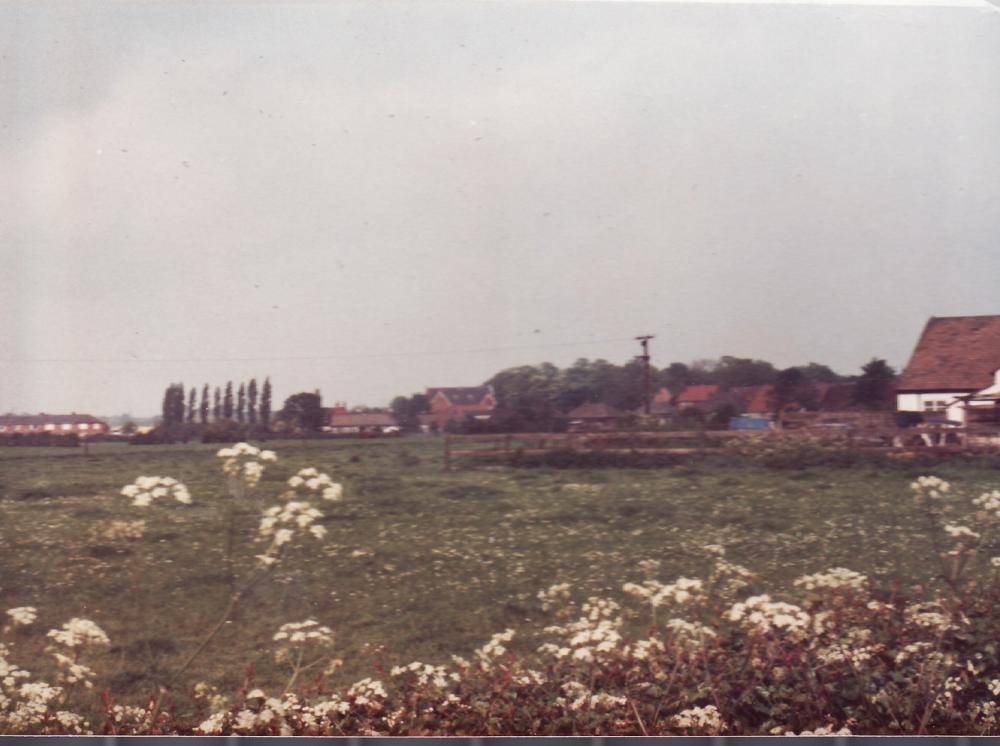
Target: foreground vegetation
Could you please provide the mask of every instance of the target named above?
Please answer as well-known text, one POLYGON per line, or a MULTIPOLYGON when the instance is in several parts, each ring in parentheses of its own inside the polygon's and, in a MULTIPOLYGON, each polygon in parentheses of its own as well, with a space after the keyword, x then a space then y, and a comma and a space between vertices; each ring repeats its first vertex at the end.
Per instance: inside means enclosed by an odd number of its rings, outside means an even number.
POLYGON ((245 454, 221 458, 205 446, 93 447, 88 455, 66 451, 0 451, 5 562, 0 601, 9 614, 0 666, 7 666, 0 708, 8 732, 429 733, 753 733, 813 731, 995 733, 1000 671, 996 648, 997 546, 985 529, 1000 508, 970 502, 999 482, 1000 473, 984 462, 943 464, 935 470, 956 484, 948 493, 921 482, 915 500, 909 486, 925 469, 876 463, 777 470, 744 461, 657 469, 483 469, 443 473, 439 441, 273 442, 278 461, 245 454), (304 484, 323 472, 342 485, 342 495, 326 483, 304 484), (138 475, 170 475, 169 483, 136 481, 138 475), (19 690, 44 678, 50 688, 19 690), (282 526, 297 532, 279 542, 282 526))

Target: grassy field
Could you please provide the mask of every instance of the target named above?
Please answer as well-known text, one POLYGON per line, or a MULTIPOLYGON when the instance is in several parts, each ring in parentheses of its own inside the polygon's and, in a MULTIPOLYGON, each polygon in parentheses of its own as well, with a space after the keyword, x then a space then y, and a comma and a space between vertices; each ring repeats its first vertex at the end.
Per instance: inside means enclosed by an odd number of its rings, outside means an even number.
MULTIPOLYGON (((932 575, 930 541, 907 489, 912 478, 929 470, 905 465, 787 470, 696 464, 660 469, 555 470, 497 467, 444 471, 440 439, 415 438, 367 441, 279 441, 266 444, 280 456, 237 513, 236 567, 249 569, 261 547, 254 539, 261 509, 274 504, 285 480, 300 468, 314 465, 345 485, 345 502, 320 504, 329 536, 285 562, 274 575, 255 586, 234 617, 186 675, 186 684, 207 680, 226 694, 239 688, 247 664, 254 663, 260 687, 280 682, 270 638, 282 623, 314 618, 336 630, 342 681, 372 674, 372 663, 443 662, 452 654, 468 655, 498 630, 543 626, 536 593, 556 582, 571 582, 576 596, 606 595, 622 599, 621 584, 642 579, 635 565, 646 558, 662 560, 661 579, 704 576, 708 561, 704 544, 724 544, 729 559, 759 574, 752 590, 780 596, 801 575, 841 565, 886 582, 920 583, 932 575)), ((220 509, 225 487, 213 445, 136 447, 106 443, 83 449, 0 449, 1 540, 4 553, 0 608, 36 605, 43 631, 76 616, 91 618, 106 630, 114 645, 100 660, 101 682, 126 701, 147 693, 181 663, 225 606, 228 589, 223 563, 224 530, 220 509), (195 501, 134 508, 118 491, 140 475, 173 476, 188 485, 195 501), (146 517, 152 530, 139 542, 110 541, 101 535, 109 522, 146 517)), ((970 464, 944 464, 934 470, 967 496, 1000 485, 1000 471, 970 464)), ((17 656, 27 663, 45 641, 21 633, 17 656)))

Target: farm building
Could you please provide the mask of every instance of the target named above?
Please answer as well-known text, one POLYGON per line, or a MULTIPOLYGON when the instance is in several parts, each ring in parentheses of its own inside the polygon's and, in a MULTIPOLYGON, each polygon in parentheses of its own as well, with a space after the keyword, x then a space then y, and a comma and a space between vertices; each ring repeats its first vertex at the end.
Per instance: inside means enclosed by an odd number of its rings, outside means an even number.
POLYGON ((62 434, 74 433, 82 437, 87 437, 107 433, 110 429, 107 423, 90 415, 73 413, 61 415, 55 415, 42 413, 35 415, 16 415, 10 414, 0 415, 0 434, 17 434, 51 432, 62 434))
POLYGON ((596 403, 588 402, 577 407, 566 414, 569 421, 568 430, 574 432, 611 431, 617 429, 620 420, 624 413, 620 410, 604 403, 596 403))
POLYGON ((970 408, 977 407, 977 415, 985 412, 990 400, 974 398, 982 391, 986 397, 997 382, 997 372, 1000 368, 1000 316, 933 317, 929 319, 896 388, 897 411, 943 415, 949 420, 965 423, 967 399, 970 408))
POLYGON ((333 412, 323 430, 337 434, 377 435, 398 433, 400 429, 399 422, 390 414, 377 412, 361 413, 333 412))
POLYGON ((418 416, 423 429, 442 428, 449 422, 454 421, 459 422, 469 417, 479 420, 487 420, 492 416, 497 404, 494 391, 492 386, 481 386, 477 387, 441 387, 425 389, 430 408, 430 412, 418 416))

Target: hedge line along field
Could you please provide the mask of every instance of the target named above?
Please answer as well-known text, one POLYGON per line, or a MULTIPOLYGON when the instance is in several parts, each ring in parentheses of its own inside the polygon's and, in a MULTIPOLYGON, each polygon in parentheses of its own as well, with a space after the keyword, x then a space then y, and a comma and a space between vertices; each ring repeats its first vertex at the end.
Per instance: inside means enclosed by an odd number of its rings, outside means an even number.
MULTIPOLYGON (((909 493, 909 482, 930 469, 905 464, 772 470, 750 465, 696 463, 660 469, 534 469, 499 466, 444 472, 440 439, 416 437, 395 440, 273 441, 265 444, 279 456, 234 512, 232 554, 237 572, 252 568, 262 546, 255 539, 262 509, 275 503, 288 478, 303 467, 316 467, 344 485, 344 501, 322 505, 327 536, 254 586, 229 622, 184 675, 183 685, 206 682, 225 695, 240 688, 248 665, 253 663, 256 686, 280 688, 287 677, 273 660, 273 634, 283 623, 312 618, 335 630, 335 654, 344 664, 332 677, 346 683, 408 660, 445 662, 454 654, 466 656, 503 628, 537 629, 545 625, 536 594, 556 583, 570 583, 585 596, 623 597, 622 583, 641 580, 638 562, 653 559, 662 562, 662 577, 703 577, 710 560, 704 545, 724 545, 728 559, 757 573, 748 591, 779 594, 799 576, 839 566, 908 588, 933 576, 934 546, 909 493)), ((54 628, 73 616, 91 618, 107 632, 112 644, 100 662, 101 682, 123 701, 142 699, 180 665, 225 607, 230 587, 224 557, 226 538, 219 511, 226 491, 214 445, 138 446, 97 444, 84 449, 0 449, 0 540, 4 554, 0 590, 0 609, 36 606, 42 628, 54 628), (141 475, 171 476, 188 485, 193 503, 134 507, 119 491, 141 475), (140 539, 108 538, 110 522, 146 518, 150 530, 140 539)), ((932 470, 969 495, 1000 486, 1000 472, 983 463, 943 463, 932 470)), ((26 636, 17 643, 21 660, 42 653, 46 639, 26 636)), ((528 649, 538 644, 526 635, 514 644, 528 649)))

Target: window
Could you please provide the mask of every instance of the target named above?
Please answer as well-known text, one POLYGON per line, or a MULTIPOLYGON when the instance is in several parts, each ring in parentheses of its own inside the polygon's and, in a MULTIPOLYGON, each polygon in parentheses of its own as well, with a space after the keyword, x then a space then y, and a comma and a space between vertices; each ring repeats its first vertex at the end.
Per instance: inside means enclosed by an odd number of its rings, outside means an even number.
POLYGON ((45 425, 44 426, 44 430, 49 431, 56 429, 54 424, 47 424, 45 425))
POLYGON ((79 425, 79 429, 84 430, 88 430, 90 427, 90 425, 86 423, 83 423, 79 425))
POLYGON ((60 426, 62 430, 66 431, 71 430, 73 426, 70 424, 63 424, 60 426))

